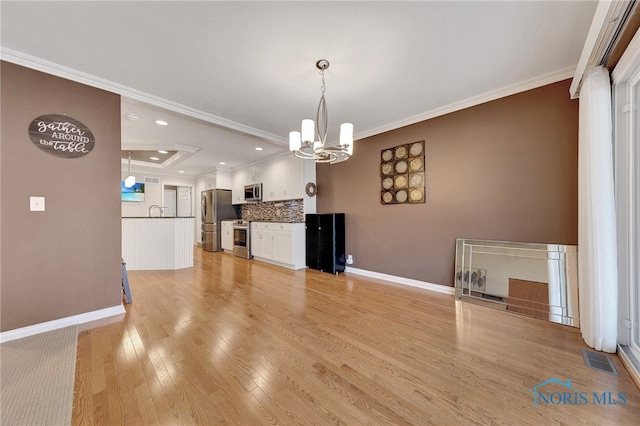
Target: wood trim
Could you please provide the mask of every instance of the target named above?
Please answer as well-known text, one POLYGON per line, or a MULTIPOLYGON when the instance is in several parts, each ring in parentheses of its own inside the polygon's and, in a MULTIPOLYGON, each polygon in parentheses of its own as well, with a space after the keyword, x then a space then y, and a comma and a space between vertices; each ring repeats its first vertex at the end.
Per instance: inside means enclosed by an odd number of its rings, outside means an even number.
POLYGON ((397 276, 371 271, 350 267, 345 267, 345 273, 348 273, 365 276, 371 278, 384 280, 407 286, 415 287, 446 294, 454 295, 454 288, 443 285, 397 276))
POLYGON ((6 342, 42 333, 70 326, 88 323, 123 314, 126 312, 122 304, 111 307, 89 312, 55 320, 33 325, 12 330, 0 333, 0 343, 6 342))

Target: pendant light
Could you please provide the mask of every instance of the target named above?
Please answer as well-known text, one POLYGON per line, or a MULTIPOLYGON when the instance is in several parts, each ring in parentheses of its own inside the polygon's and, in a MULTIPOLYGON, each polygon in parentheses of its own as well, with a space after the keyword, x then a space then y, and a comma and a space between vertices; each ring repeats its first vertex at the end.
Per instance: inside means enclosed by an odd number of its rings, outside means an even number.
POLYGON ((124 180, 124 185, 126 188, 130 188, 134 186, 136 182, 136 178, 132 175, 131 170, 131 160, 132 154, 130 151, 128 154, 128 172, 129 170, 128 177, 124 180))

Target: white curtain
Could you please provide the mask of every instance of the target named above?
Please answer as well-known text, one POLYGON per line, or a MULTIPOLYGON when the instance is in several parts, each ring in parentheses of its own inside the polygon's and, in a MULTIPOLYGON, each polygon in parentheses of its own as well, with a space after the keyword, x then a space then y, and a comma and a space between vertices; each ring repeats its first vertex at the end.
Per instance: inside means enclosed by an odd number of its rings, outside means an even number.
POLYGON ((602 67, 588 69, 583 79, 579 103, 578 208, 578 257, 580 326, 584 342, 594 349, 612 353, 616 351, 618 311, 618 280, 614 188, 613 173, 611 92, 611 88, 608 71, 602 67))

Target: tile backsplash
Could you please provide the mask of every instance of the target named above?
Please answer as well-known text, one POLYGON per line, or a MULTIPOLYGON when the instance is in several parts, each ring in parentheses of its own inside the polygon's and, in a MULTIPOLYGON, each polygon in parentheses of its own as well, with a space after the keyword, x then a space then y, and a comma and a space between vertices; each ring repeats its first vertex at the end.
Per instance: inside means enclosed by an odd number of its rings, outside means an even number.
POLYGON ((245 204, 242 205, 242 219, 250 221, 267 221, 290 222, 305 222, 303 203, 302 199, 291 200, 272 202, 265 202, 245 204))

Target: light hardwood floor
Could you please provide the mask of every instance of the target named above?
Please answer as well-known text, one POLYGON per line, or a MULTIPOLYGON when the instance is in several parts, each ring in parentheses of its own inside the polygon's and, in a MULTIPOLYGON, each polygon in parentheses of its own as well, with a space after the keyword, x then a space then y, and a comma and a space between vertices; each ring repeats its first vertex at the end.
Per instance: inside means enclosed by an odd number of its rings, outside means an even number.
POLYGON ((73 425, 157 424, 164 425, 214 424, 349 425, 497 424, 511 425, 638 424, 640 417, 640 394, 617 357, 613 356, 620 377, 585 367, 580 350, 585 347, 576 329, 456 301, 451 296, 347 274, 333 275, 310 270, 293 271, 220 253, 209 253, 196 249, 196 267, 177 271, 129 271, 133 301, 123 319, 83 331, 79 335, 73 416, 73 425), (539 404, 534 409, 532 388, 548 379, 571 380, 572 391, 554 383, 544 388, 556 402, 567 390, 567 404, 539 404), (615 400, 622 391, 627 404, 594 404, 592 393, 611 392, 615 400))

